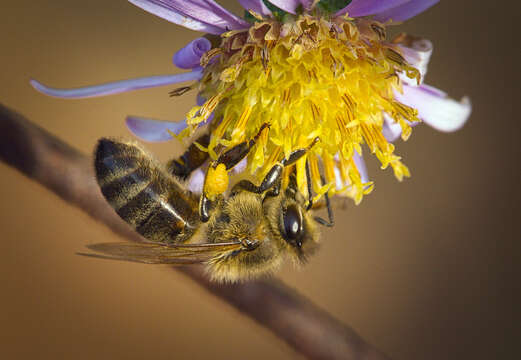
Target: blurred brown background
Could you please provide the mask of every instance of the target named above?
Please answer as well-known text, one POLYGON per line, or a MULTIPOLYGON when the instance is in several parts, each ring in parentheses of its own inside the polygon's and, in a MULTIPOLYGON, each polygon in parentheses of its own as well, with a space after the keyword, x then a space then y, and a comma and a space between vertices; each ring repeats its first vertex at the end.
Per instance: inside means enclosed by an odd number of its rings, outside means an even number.
MULTIPOLYGON (((365 338, 395 359, 482 359, 519 358, 519 300, 519 252, 520 230, 519 115, 513 111, 519 104, 520 64, 518 30, 520 7, 518 1, 482 2, 445 1, 404 25, 402 30, 433 39, 435 47, 427 82, 447 91, 452 97, 471 96, 474 112, 466 127, 455 134, 440 134, 425 126, 417 127, 409 142, 397 144, 414 176, 399 184, 389 171, 380 171, 375 161, 368 162, 377 189, 359 206, 336 212, 337 227, 324 231, 322 251, 301 271, 286 265, 278 276, 335 316, 355 328, 365 338)), ((5 359, 54 358, 97 359, 299 358, 289 347, 170 268, 90 259, 74 255, 89 243, 119 240, 107 229, 10 168, 0 164, 0 232, 1 238, 0 357, 5 359)), ((95 99, 68 101, 49 98, 34 91, 28 83, 31 76, 54 87, 78 86, 145 75, 177 72, 170 60, 174 51, 198 34, 152 16, 122 0, 12 2, 1 0, 0 47, 0 101, 88 154, 100 136, 129 136, 123 120, 127 113, 174 120, 181 119, 192 103, 194 97, 168 98, 169 87, 95 99)), ((180 151, 174 143, 148 146, 163 160, 180 151)), ((238 11, 236 1, 222 1, 223 5, 238 11)))

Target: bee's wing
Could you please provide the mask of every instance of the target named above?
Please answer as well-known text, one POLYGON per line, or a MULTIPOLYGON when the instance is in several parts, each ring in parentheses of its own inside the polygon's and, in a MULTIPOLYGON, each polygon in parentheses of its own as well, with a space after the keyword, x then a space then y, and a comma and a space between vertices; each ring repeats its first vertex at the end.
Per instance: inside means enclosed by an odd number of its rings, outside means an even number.
POLYGON ((242 246, 240 242, 227 242, 229 243, 201 244, 185 244, 173 245, 142 243, 100 243, 87 246, 89 249, 104 254, 79 253, 81 255, 108 259, 121 260, 152 264, 186 264, 203 263, 221 255, 224 253, 241 249, 242 246))

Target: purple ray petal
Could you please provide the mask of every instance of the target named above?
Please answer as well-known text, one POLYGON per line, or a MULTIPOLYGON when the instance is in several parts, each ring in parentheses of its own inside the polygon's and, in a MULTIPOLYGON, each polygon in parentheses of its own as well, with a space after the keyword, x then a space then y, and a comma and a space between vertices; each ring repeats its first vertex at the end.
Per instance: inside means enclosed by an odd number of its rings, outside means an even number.
MULTIPOLYGON (((192 172, 192 173, 187 183, 187 189, 191 191, 198 194, 202 192, 205 176, 205 172, 206 171, 201 168, 199 168, 192 172)), ((205 167, 204 164, 203 167, 205 167)))
POLYGON ((220 34, 229 30, 248 28, 250 24, 228 11, 212 0, 128 0, 133 4, 157 16, 177 24, 194 30, 203 31, 214 34, 220 34))
POLYGON ((313 0, 300 0, 300 2, 304 8, 306 10, 310 10, 313 4, 313 0))
MULTIPOLYGON (((355 151, 353 155, 353 159, 356 167, 360 175, 362 184, 369 182, 369 178, 367 168, 364 160, 362 156, 355 151)), ((335 186, 337 190, 341 190, 346 186, 350 184, 348 179, 345 184, 342 180, 341 174, 339 169, 336 167, 334 168, 335 178, 335 186)), ((335 160, 338 160, 338 155, 335 155, 335 160)))
POLYGON ((222 28, 203 22, 177 12, 146 0, 127 0, 136 6, 144 10, 170 22, 177 24, 192 30, 215 34, 220 34, 224 31, 222 28))
POLYGON ((238 0, 244 9, 248 10, 252 10, 257 13, 264 16, 268 17, 272 17, 272 12, 267 8, 263 1, 264 0, 238 0))
POLYGON ((401 136, 402 130, 401 126, 391 117, 387 114, 383 112, 384 121, 383 125, 382 132, 386 140, 391 143, 395 141, 401 136))
MULTIPOLYGON (((216 1, 212 0, 162 0, 160 1, 173 3, 176 2, 187 3, 191 3, 190 7, 196 6, 200 6, 204 8, 208 8, 210 10, 215 14, 223 18, 228 22, 227 26, 232 25, 234 26, 232 27, 225 28, 227 31, 232 29, 240 29, 249 28, 251 25, 241 17, 237 16, 220 5, 216 1)), ((203 13, 205 16, 206 14, 204 11, 203 13)))
POLYGON ((301 4, 300 0, 267 0, 271 3, 281 9, 289 13, 295 14, 295 9, 301 4))
POLYGON ((341 174, 339 169, 336 167, 334 167, 335 181, 335 189, 338 190, 342 190, 344 187, 345 186, 342 180, 341 174))
POLYGON ((202 106, 206 101, 206 100, 203 96, 202 97, 199 93, 196 98, 196 105, 198 106, 202 106))
POLYGON ((423 84, 417 87, 403 85, 403 95, 395 91, 395 98, 399 101, 418 110, 419 118, 432 127, 440 131, 447 132, 456 131, 464 125, 471 113, 471 104, 469 98, 465 97, 459 102, 447 97, 446 94, 435 88, 423 84))
POLYGON ((334 14, 338 16, 343 15, 347 12, 349 16, 354 17, 358 17, 377 14, 403 4, 412 0, 354 0, 348 5, 334 14))
POLYGON ((232 168, 232 170, 234 174, 238 174, 242 172, 246 169, 247 163, 247 158, 245 158, 239 162, 236 166, 232 168))
POLYGON ((189 43, 184 47, 176 52, 173 57, 173 63, 178 67, 184 69, 191 69, 200 66, 200 60, 203 54, 211 49, 211 44, 209 40, 203 37, 201 37, 194 40, 189 43))
POLYGON ((362 156, 355 151, 353 155, 353 159, 361 177, 361 182, 366 184, 369 180, 367 168, 364 160, 362 156))
POLYGON ((426 84, 422 84, 422 87, 421 87, 423 91, 429 93, 434 96, 443 97, 447 97, 448 95, 447 93, 442 90, 426 84))
MULTIPOLYGON (((411 65, 420 71, 421 80, 420 83, 423 83, 424 78, 427 72, 428 64, 433 50, 433 46, 431 41, 421 38, 423 39, 413 40, 409 47, 401 44, 398 46, 406 61, 411 65)), ((412 79, 408 77, 404 74, 400 74, 401 80, 409 85, 414 86, 418 85, 416 79, 412 79)))
POLYGON ((391 19, 394 21, 404 21, 409 19, 417 15, 426 10, 437 3, 440 0, 410 0, 410 1, 399 6, 394 7, 388 10, 378 13, 375 17, 376 20, 383 22, 385 22, 391 19))
POLYGON ((164 121, 140 117, 134 116, 127 116, 126 120, 126 124, 128 128, 134 135, 142 140, 150 142, 160 142, 172 140, 172 137, 168 131, 178 134, 187 127, 186 121, 174 122, 164 121))
MULTIPOLYGON (((187 127, 186 120, 175 122, 160 120, 134 116, 127 116, 126 121, 127 128, 137 137, 144 141, 153 142, 160 142, 172 140, 172 137, 169 131, 177 135, 187 127)), ((208 117, 207 123, 211 122, 214 117, 213 113, 208 117)))
POLYGON ((130 91, 147 88, 157 87, 177 83, 188 81, 199 80, 202 75, 202 69, 200 68, 191 72, 179 74, 153 76, 119 81, 97 85, 78 88, 66 89, 51 88, 46 86, 35 80, 30 80, 30 84, 38 91, 47 95, 60 98, 65 98, 76 99, 110 95, 130 91))

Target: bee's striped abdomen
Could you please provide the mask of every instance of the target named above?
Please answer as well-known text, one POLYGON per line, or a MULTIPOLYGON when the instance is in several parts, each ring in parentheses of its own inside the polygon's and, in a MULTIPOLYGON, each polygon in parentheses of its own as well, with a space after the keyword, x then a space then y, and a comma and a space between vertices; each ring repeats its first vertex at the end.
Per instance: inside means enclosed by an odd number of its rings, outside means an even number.
POLYGON ((109 139, 100 139, 95 154, 95 170, 98 183, 104 196, 120 217, 132 226, 136 231, 149 240, 170 243, 184 242, 193 235, 199 223, 198 204, 198 198, 186 190, 170 175, 146 153, 138 147, 130 143, 117 142, 109 139))

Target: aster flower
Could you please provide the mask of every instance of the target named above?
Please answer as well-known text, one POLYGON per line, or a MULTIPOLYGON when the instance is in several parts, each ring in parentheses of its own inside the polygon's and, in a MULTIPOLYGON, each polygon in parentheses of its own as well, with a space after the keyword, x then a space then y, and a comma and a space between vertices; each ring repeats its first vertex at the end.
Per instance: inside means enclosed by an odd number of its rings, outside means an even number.
MULTIPOLYGON (((33 80, 32 84, 37 90, 52 96, 70 98, 98 96, 189 81, 194 83, 172 92, 176 96, 195 88, 199 92, 198 103, 187 115, 185 121, 175 123, 135 117, 127 117, 127 126, 137 136, 148 141, 164 141, 176 136, 182 139, 193 134, 198 127, 207 125, 211 134, 210 145, 205 149, 215 160, 218 151, 254 137, 263 123, 270 123, 269 133, 265 131, 248 157, 246 170, 261 179, 275 163, 296 149, 307 147, 316 136, 321 139, 306 156, 295 164, 298 186, 306 193, 306 160, 310 169, 312 186, 318 197, 326 192, 352 197, 358 204, 372 189, 362 157, 363 144, 378 158, 384 169, 390 166, 399 180, 411 175, 391 143, 400 137, 405 141, 410 137, 413 126, 422 121, 440 131, 455 131, 465 123, 472 109, 467 98, 457 102, 447 97, 445 93, 423 83, 432 49, 431 41, 403 34, 387 41, 386 28, 413 17, 435 4, 438 0, 238 0, 246 10, 244 19, 231 13, 212 0, 128 0, 133 4, 168 21, 208 34, 191 42, 174 55, 173 61, 176 66, 191 71, 181 74, 149 77, 75 89, 53 89, 33 80)), ((191 188, 200 187, 202 174, 195 172, 191 188)))

